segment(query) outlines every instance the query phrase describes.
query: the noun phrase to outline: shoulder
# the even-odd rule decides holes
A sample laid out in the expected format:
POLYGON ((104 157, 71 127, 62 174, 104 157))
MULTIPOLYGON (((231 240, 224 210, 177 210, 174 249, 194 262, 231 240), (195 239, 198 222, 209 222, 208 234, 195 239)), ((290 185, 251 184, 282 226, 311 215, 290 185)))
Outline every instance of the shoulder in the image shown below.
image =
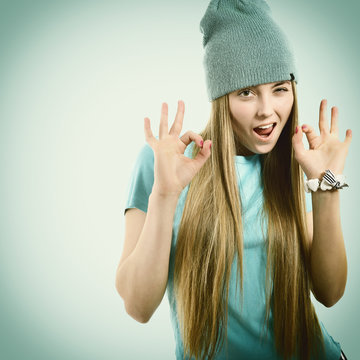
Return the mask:
POLYGON ((151 159, 153 162, 154 157, 154 153, 153 150, 148 143, 145 143, 142 147, 139 152, 139 158, 141 159, 150 161, 151 159))

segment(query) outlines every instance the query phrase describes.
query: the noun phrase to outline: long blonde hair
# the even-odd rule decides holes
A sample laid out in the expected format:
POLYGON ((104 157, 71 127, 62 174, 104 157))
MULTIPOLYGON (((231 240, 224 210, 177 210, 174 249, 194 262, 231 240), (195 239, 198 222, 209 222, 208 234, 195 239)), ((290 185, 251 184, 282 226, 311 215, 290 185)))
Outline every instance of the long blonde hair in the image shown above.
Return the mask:
MULTIPOLYGON (((174 287, 181 335, 184 346, 184 355, 198 359, 213 359, 227 337, 227 325, 229 282, 233 258, 237 255, 237 274, 240 275, 241 301, 243 296, 243 246, 241 204, 234 161, 236 149, 242 146, 233 130, 227 94, 213 101, 210 118, 204 130, 200 133, 204 140, 211 139, 213 144, 211 156, 190 183, 178 232, 175 254, 174 287)), ((318 355, 320 351, 324 352, 324 342, 319 322, 310 297, 311 282, 310 271, 310 253, 306 219, 303 171, 295 159, 291 139, 298 124, 298 110, 295 84, 292 80, 294 103, 288 120, 273 150, 262 156, 261 164, 264 202, 262 213, 268 224, 266 244, 267 254, 266 279, 266 320, 269 325, 269 314, 272 309, 274 323, 273 327, 276 350, 286 360, 296 354, 300 359, 310 359, 310 354, 318 355)), ((194 146, 192 157, 196 155, 200 148, 194 146)))

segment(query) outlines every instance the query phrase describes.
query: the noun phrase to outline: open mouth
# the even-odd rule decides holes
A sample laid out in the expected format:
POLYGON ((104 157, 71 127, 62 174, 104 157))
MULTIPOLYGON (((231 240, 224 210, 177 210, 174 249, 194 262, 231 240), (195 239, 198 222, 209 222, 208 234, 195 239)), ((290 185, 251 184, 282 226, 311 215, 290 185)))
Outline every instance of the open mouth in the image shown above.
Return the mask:
POLYGON ((253 130, 257 136, 261 139, 269 139, 276 125, 276 123, 273 123, 272 125, 265 128, 260 128, 258 127, 253 129, 253 130))

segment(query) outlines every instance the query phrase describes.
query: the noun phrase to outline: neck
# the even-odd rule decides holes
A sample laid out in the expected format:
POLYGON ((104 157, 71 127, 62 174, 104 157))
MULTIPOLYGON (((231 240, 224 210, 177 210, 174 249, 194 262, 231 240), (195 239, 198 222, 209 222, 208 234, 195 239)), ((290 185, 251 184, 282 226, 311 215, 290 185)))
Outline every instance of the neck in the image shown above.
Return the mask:
POLYGON ((239 156, 251 156, 256 154, 252 152, 244 146, 239 142, 235 142, 236 150, 236 155, 239 156))

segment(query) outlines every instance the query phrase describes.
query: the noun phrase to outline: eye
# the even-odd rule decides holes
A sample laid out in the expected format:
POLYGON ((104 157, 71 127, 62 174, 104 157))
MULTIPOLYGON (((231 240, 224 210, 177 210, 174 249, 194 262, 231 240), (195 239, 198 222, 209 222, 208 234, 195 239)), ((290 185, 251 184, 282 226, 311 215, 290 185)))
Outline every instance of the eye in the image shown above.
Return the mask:
MULTIPOLYGON (((251 92, 251 90, 247 89, 245 90, 244 90, 238 93, 238 95, 245 94, 243 93, 250 94, 251 92)), ((246 95, 244 96, 242 97, 250 97, 246 95)))
POLYGON ((289 90, 286 88, 278 88, 274 91, 282 90, 286 92, 287 91, 289 90))

